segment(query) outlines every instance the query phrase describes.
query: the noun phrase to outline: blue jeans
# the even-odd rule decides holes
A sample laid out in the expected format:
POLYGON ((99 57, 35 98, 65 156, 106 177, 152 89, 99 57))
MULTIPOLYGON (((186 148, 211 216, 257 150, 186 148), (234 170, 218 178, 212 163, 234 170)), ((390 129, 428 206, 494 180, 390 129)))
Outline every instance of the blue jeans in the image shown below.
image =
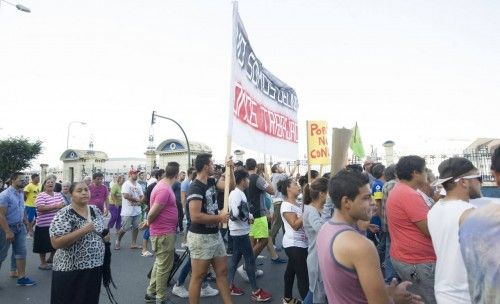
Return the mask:
POLYGON ((386 245, 385 252, 385 257, 384 261, 385 267, 384 279, 386 283, 390 283, 394 277, 398 277, 393 268, 392 262, 390 258, 390 250, 391 240, 389 234, 387 233, 385 240, 385 247, 386 245))
POLYGON ((8 250, 10 244, 11 243, 7 242, 5 232, 0 227, 0 269, 3 262, 5 260, 7 256, 8 250))
MULTIPOLYGON (((177 285, 180 286, 184 285, 186 279, 188 275, 191 271, 191 261, 190 257, 187 257, 187 261, 182 268, 177 281, 177 285)), ((202 283, 202 287, 203 289, 206 285, 207 280, 206 276, 205 276, 202 283)))
POLYGON ((233 283, 234 278, 237 266, 243 255, 245 265, 245 269, 247 273, 250 283, 252 290, 258 289, 256 282, 255 271, 256 271, 255 260, 249 236, 248 234, 240 236, 232 236, 233 244, 233 252, 232 259, 229 266, 228 280, 229 284, 233 283))
POLYGON ((20 222, 15 224, 9 225, 9 227, 14 234, 14 238, 12 242, 12 246, 13 254, 15 259, 25 259, 27 254, 26 245, 26 236, 27 234, 26 227, 23 222, 20 222))
POLYGON ((149 227, 145 229, 143 235, 143 239, 147 241, 148 240, 150 239, 150 231, 149 227))
POLYGON ((17 270, 17 265, 15 255, 13 251, 11 253, 11 262, 10 271, 12 272, 16 272, 17 270))
POLYGON ((313 304, 313 292, 312 292, 309 290, 307 294, 302 303, 305 304, 313 304))

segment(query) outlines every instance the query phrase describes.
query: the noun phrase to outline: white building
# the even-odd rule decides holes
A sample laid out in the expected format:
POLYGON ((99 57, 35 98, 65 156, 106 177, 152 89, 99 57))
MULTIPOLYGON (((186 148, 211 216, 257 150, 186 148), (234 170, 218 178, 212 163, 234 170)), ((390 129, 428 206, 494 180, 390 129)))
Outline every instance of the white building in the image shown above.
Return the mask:
MULTIPOLYGON (((157 146, 156 150, 149 150, 145 152, 147 159, 147 163, 146 168, 148 169, 156 167, 161 168, 165 168, 168 162, 174 161, 180 163, 180 169, 185 171, 189 168, 188 161, 188 151, 186 142, 178 139, 169 139, 165 140, 157 146)), ((203 143, 189 141, 190 153, 190 157, 191 165, 193 165, 197 155, 204 153, 212 153, 211 147, 203 143)))
POLYGON ((68 149, 62 153, 60 159, 63 163, 63 180, 73 182, 82 180, 85 176, 90 175, 90 176, 95 172, 104 171, 106 161, 109 159, 105 152, 90 150, 86 150, 68 149))

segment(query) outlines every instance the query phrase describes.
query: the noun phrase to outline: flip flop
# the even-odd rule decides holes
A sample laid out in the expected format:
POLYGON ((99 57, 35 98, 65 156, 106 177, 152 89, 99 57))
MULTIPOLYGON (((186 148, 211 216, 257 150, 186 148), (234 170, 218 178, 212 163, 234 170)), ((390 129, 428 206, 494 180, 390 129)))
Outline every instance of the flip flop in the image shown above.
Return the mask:
POLYGON ((134 245, 136 246, 132 246, 129 248, 134 249, 142 249, 142 246, 134 245))
POLYGON ((144 251, 146 252, 142 252, 141 255, 141 256, 146 257, 150 257, 154 255, 150 252, 148 251, 144 251))
POLYGON ((116 250, 120 250, 120 246, 117 241, 115 241, 115 245, 114 249, 116 250))

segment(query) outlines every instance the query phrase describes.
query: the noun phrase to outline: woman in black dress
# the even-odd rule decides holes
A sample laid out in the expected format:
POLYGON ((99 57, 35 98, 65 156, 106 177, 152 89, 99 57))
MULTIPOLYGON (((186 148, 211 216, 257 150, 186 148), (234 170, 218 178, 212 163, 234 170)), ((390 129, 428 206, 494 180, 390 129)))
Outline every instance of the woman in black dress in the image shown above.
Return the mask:
POLYGON ((70 188, 71 204, 61 209, 55 216, 50 226, 50 234, 52 245, 57 250, 53 262, 53 272, 51 292, 51 303, 75 303, 98 304, 102 279, 102 267, 104 259, 105 247, 104 242, 101 236, 104 228, 103 218, 98 208, 88 205, 90 194, 87 185, 83 182, 72 183, 70 188))

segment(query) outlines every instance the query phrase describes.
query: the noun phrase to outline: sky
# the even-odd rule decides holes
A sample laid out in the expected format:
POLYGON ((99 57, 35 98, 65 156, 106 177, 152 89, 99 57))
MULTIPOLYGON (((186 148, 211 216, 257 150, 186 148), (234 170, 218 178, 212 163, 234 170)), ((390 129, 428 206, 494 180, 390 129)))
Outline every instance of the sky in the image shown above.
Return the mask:
MULTIPOLYGON (((33 164, 47 163, 52 167, 62 167, 59 157, 65 149, 68 124, 72 121, 85 121, 87 125, 71 124, 69 148, 86 149, 92 137, 95 149, 106 152, 109 157, 144 157, 150 131, 154 132, 156 145, 168 138, 182 138, 182 132, 171 122, 159 119, 152 129, 150 125, 152 111, 176 120, 182 125, 190 140, 203 142, 211 146, 217 158, 222 159, 226 149, 227 120, 231 63, 232 5, 230 1, 98 0, 15 0, 31 9, 31 14, 23 13, 4 3, 0 3, 0 138, 22 136, 43 141, 44 152, 33 164)), ((382 143, 389 139, 396 143, 395 150, 398 154, 430 154, 461 150, 478 137, 500 137, 499 118, 500 106, 500 3, 496 1, 285 1, 241 0, 239 11, 254 51, 267 69, 296 90, 299 102, 300 159, 306 151, 305 120, 327 120, 329 127, 352 128, 357 121, 366 150, 377 149, 382 154, 382 143)))

